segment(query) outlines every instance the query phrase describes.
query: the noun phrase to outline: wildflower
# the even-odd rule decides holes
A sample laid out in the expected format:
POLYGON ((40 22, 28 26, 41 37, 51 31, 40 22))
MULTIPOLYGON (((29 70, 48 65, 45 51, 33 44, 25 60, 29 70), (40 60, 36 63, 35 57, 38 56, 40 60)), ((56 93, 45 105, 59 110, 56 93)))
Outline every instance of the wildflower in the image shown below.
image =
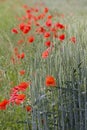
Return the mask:
POLYGON ((11 31, 12 33, 17 34, 18 34, 18 30, 15 28, 14 27, 11 31))
POLYGON ((46 29, 45 31, 44 27, 40 26, 42 27, 37 28, 36 32, 41 33, 45 33, 46 29))
POLYGON ((62 34, 57 38, 61 41, 63 41, 65 38, 65 34, 62 34))
POLYGON ((20 70, 19 72, 21 76, 25 74, 25 70, 20 70))
POLYGON ((45 46, 50 47, 51 43, 51 41, 46 41, 45 44, 45 46))
POLYGON ((65 26, 64 25, 60 23, 56 23, 55 26, 59 29, 65 29, 65 26))
POLYGON ((71 37, 70 40, 72 43, 76 43, 76 38, 75 37, 71 37))
POLYGON ((19 26, 20 30, 25 34, 26 34, 31 30, 31 26, 28 24, 21 23, 19 26))
POLYGON ((46 77, 45 81, 45 85, 48 87, 55 87, 56 85, 56 81, 54 77, 50 75, 46 77))
POLYGON ((46 18, 51 19, 52 19, 52 17, 54 16, 50 15, 46 18))
POLYGON ((1 102, 0 103, 0 110, 5 110, 7 106, 7 105, 9 102, 9 100, 5 99, 1 102))
POLYGON ((22 102, 23 104, 23 100, 24 101, 26 96, 24 95, 26 94, 20 94, 16 95, 15 103, 18 105, 20 105, 22 102))
POLYGON ((44 58, 44 59, 48 57, 49 56, 49 52, 50 51, 46 50, 42 53, 42 58, 44 58))
POLYGON ((29 112, 32 110, 32 107, 28 105, 29 106, 25 106, 26 111, 29 112))
POLYGON ((19 60, 20 59, 24 59, 25 55, 25 53, 23 51, 22 53, 18 55, 19 60))
POLYGON ((34 42, 34 37, 33 36, 29 36, 28 39, 28 40, 30 43, 34 42))
POLYGON ((22 82, 18 85, 18 89, 21 91, 25 91, 26 89, 27 87, 28 89, 29 83, 27 82, 22 82))
POLYGON ((50 33, 49 32, 45 32, 44 37, 46 38, 50 37, 50 33))
POLYGON ((46 22, 46 26, 49 27, 53 26, 52 25, 52 21, 51 20, 47 20, 46 22))
POLYGON ((49 11, 47 7, 44 8, 44 13, 48 13, 48 11, 49 11))

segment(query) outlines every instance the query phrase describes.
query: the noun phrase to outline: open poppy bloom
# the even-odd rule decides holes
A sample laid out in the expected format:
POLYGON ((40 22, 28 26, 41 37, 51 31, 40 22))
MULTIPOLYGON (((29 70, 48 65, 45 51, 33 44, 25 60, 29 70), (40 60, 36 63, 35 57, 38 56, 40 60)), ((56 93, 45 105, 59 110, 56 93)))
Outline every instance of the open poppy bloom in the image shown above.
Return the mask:
POLYGON ((65 38, 65 34, 62 34, 57 38, 61 41, 63 41, 65 38))
POLYGON ((18 94, 16 97, 15 102, 17 105, 21 105, 20 104, 24 102, 22 101, 24 101, 26 96, 24 95, 26 94, 18 94))
POLYGON ((1 102, 0 103, 0 110, 5 110, 7 105, 9 102, 7 99, 5 99, 1 102))
POLYGON ((51 45, 51 41, 46 41, 45 44, 46 47, 50 47, 51 45))
POLYGON ((25 74, 25 70, 20 70, 19 72, 21 76, 25 74))
POLYGON ((18 54, 18 59, 24 59, 25 55, 25 53, 23 52, 20 54, 18 54))
POLYGON ((45 81, 45 85, 48 87, 55 87, 56 85, 56 81, 54 77, 49 75, 49 76, 46 77, 45 81))
POLYGON ((18 86, 19 90, 22 91, 26 90, 28 88, 29 84, 30 83, 25 82, 21 82, 18 86))
POLYGON ((35 38, 33 36, 29 36, 28 39, 29 44, 30 43, 34 42, 35 38))
POLYGON ((17 28, 13 28, 11 31, 13 32, 11 33, 18 34, 18 32, 17 28))
POLYGON ((49 56, 49 52, 47 50, 42 53, 42 58, 44 58, 44 59, 48 57, 49 56))
POLYGON ((45 32, 44 37, 46 38, 50 37, 50 32, 45 32))
POLYGON ((75 37, 71 37, 70 40, 72 43, 76 43, 76 38, 75 37))
POLYGON ((25 107, 28 113, 29 112, 32 110, 31 106, 27 105, 29 106, 25 106, 25 107))

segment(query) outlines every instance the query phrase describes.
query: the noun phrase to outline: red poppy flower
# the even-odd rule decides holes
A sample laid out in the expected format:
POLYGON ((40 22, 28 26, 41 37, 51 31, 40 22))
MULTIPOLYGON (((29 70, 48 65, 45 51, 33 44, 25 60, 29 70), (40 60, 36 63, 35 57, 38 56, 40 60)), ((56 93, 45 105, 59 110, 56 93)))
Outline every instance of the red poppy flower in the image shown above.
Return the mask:
POLYGON ((62 34, 57 38, 61 41, 63 41, 65 38, 65 34, 62 34))
POLYGON ((10 31, 13 33, 18 34, 18 30, 15 28, 14 28, 10 31))
POLYGON ((72 43, 76 43, 76 38, 75 37, 71 37, 70 40, 72 43))
POLYGON ((28 105, 29 106, 25 106, 25 107, 28 113, 29 112, 32 110, 32 107, 28 105))
POLYGON ((34 37, 33 36, 29 36, 28 39, 28 40, 30 43, 34 42, 34 37))
POLYGON ((31 30, 31 26, 28 24, 21 23, 19 26, 20 30, 25 34, 26 34, 31 30))
POLYGON ((23 59, 25 57, 25 53, 22 53, 18 55, 19 60, 20 59, 23 59))
POLYGON ((45 46, 50 47, 51 43, 51 41, 46 41, 45 44, 45 46))
POLYGON ((49 11, 47 7, 44 8, 44 13, 48 13, 48 11, 49 11))
POLYGON ((51 19, 52 19, 52 17, 54 16, 50 15, 46 18, 51 19))
POLYGON ((40 27, 36 29, 36 32, 41 33, 45 33, 46 29, 45 31, 44 27, 40 27))
POLYGON ((46 50, 42 53, 42 58, 44 58, 44 59, 48 57, 49 56, 49 52, 50 51, 46 50))
POLYGON ((56 23, 55 26, 56 27, 59 29, 65 29, 65 26, 64 25, 60 23, 56 23))
POLYGON ((25 70, 20 70, 20 72, 19 72, 21 76, 25 74, 25 70))
POLYGON ((0 103, 0 110, 5 110, 7 106, 7 105, 9 102, 9 100, 5 99, 1 102, 0 103))
POLYGON ((26 94, 18 94, 16 97, 15 102, 17 105, 21 105, 20 104, 24 102, 22 101, 24 101, 26 96, 24 95, 26 94))
POLYGON ((52 21, 51 20, 47 20, 46 22, 46 26, 49 27, 53 26, 52 25, 52 21))
POLYGON ((50 33, 49 32, 45 32, 44 37, 46 38, 50 37, 50 33))
POLYGON ((48 87, 55 87, 56 85, 56 81, 54 77, 49 75, 49 76, 46 77, 45 81, 45 85, 48 87))
POLYGON ((27 82, 22 82, 18 85, 18 89, 21 91, 25 91, 26 89, 27 87, 28 89, 29 83, 27 82))

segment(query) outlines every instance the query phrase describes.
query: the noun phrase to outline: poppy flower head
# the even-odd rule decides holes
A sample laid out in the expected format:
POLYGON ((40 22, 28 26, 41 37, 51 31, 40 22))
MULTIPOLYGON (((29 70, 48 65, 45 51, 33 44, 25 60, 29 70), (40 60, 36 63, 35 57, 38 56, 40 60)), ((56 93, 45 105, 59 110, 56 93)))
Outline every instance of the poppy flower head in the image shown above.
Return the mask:
POLYGON ((32 107, 28 105, 26 106, 25 107, 26 111, 28 112, 32 111, 32 107))
POLYGON ((59 35, 58 39, 61 41, 63 41, 65 38, 65 34, 60 34, 62 35, 59 35))
POLYGON ((55 87, 56 85, 56 81, 54 77, 50 75, 46 77, 45 81, 45 85, 48 87, 55 87))
POLYGON ((75 37, 71 37, 70 40, 72 43, 76 43, 76 38, 75 37))
POLYGON ((29 36, 28 39, 29 44, 30 43, 34 42, 35 38, 34 40, 34 36, 29 36))
POLYGON ((7 105, 9 102, 9 100, 5 99, 1 102, 0 103, 0 110, 5 110, 7 106, 7 105))
POLYGON ((48 13, 48 11, 49 11, 47 7, 44 8, 44 13, 48 13))
POLYGON ((45 44, 46 47, 50 47, 51 43, 51 41, 46 41, 45 44))
POLYGON ((46 50, 42 53, 42 58, 45 59, 49 56, 49 52, 50 51, 46 50))
POLYGON ((21 76, 25 74, 25 70, 20 70, 19 73, 21 76))
POLYGON ((31 30, 31 26, 28 24, 21 23, 19 26, 20 30, 25 34, 26 34, 31 30))
POLYGON ((15 102, 18 106, 19 105, 22 103, 24 102, 22 101, 24 101, 26 96, 24 95, 26 94, 18 94, 17 96, 16 94, 15 102))
POLYGON ((49 27, 53 26, 52 25, 52 21, 48 19, 46 22, 46 26, 49 27))
POLYGON ((18 32, 17 28, 13 28, 11 31, 12 33, 17 34, 18 34, 18 32))
POLYGON ((65 29, 65 26, 64 25, 60 23, 56 23, 55 26, 56 27, 59 29, 65 29))
POLYGON ((25 53, 23 51, 22 53, 18 55, 19 60, 20 59, 24 59, 25 55, 25 53))
POLYGON ((28 82, 21 82, 18 86, 18 87, 20 91, 24 91, 28 88, 29 84, 28 82))
POLYGON ((49 38, 50 36, 50 32, 45 32, 44 36, 45 38, 49 38))

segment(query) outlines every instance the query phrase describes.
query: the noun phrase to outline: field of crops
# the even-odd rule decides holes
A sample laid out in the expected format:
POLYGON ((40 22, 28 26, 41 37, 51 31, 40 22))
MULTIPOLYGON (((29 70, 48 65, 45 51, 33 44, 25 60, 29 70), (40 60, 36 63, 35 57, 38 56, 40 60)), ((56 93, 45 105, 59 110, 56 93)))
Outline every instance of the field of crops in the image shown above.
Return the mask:
POLYGON ((79 2, 75 0, 44 0, 43 2, 40 0, 13 0, 15 1, 7 0, 0 1, 0 130, 87 130, 87 12, 87 0, 79 0, 79 2))

